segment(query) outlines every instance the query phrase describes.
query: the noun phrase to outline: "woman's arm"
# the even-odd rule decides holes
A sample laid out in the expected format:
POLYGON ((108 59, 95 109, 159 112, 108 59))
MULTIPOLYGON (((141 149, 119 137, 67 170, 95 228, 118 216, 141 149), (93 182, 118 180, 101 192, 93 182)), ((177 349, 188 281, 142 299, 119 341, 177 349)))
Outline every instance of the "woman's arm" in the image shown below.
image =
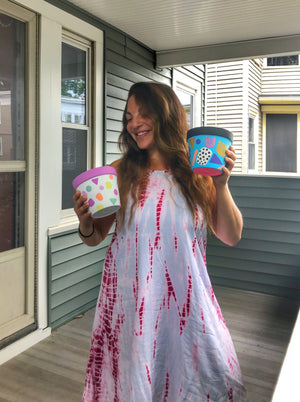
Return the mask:
POLYGON ((228 245, 233 246, 237 244, 241 238, 243 223, 242 215, 235 203, 231 195, 228 185, 228 181, 235 163, 236 157, 234 149, 232 146, 226 151, 227 155, 225 159, 226 165, 223 169, 222 175, 213 177, 214 184, 216 189, 216 205, 213 218, 214 231, 217 237, 223 242, 228 245))
POLYGON ((73 197, 75 204, 74 209, 78 217, 79 221, 79 235, 83 242, 89 246, 95 246, 102 242, 106 237, 115 219, 115 214, 105 217, 97 219, 93 219, 91 215, 91 211, 88 210, 89 206, 86 196, 81 194, 80 191, 76 191, 73 197))

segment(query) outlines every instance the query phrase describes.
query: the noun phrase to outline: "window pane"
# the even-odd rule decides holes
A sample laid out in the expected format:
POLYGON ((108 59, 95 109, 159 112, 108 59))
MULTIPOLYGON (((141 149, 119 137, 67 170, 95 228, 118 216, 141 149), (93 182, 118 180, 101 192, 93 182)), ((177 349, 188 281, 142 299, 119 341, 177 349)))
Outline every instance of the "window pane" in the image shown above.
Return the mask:
POLYGON ((249 125, 248 142, 249 142, 253 143, 254 141, 254 120, 253 118, 249 118, 249 125))
POLYGON ((291 56, 287 56, 277 57, 267 58, 267 66, 273 66, 292 65, 298 65, 298 55, 293 55, 291 56))
POLYGON ((24 216, 25 208, 24 210, 25 200, 25 172, 20 173, 0 173, 0 189, 1 187, 0 197, 0 252, 24 246, 24 216))
POLYGON ((24 104, 25 51, 25 24, 10 17, 0 13, 0 161, 17 160, 24 160, 24 133, 25 127, 24 104))
POLYGON ((193 111, 194 105, 193 107, 194 99, 193 95, 179 89, 177 89, 176 92, 176 94, 178 97, 186 112, 189 128, 192 128, 193 126, 193 111))
POLYGON ((255 144, 250 144, 249 142, 248 147, 248 169, 251 170, 255 169, 255 144))
POLYGON ((274 172, 296 172, 297 168, 297 114, 267 114, 266 119, 266 170, 274 172))
POLYGON ((62 187, 62 209, 72 208, 74 205, 72 197, 73 197, 74 191, 72 184, 73 179, 78 175, 87 169, 87 131, 75 129, 63 128, 63 164, 62 187))
POLYGON ((86 124, 86 52, 78 48, 69 45, 65 43, 62 43, 62 72, 61 95, 61 108, 62 122, 65 122, 79 124, 86 124))

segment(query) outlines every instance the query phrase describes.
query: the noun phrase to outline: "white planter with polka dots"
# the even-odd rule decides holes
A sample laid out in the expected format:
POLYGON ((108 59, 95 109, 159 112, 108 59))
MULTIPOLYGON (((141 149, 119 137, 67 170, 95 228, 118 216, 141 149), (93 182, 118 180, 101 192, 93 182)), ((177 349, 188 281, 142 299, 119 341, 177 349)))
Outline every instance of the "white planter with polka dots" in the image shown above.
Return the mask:
POLYGON ((91 169, 82 173, 74 179, 72 183, 75 190, 79 190, 82 194, 87 196, 87 198, 93 218, 101 218, 115 213, 120 207, 120 202, 119 191, 117 181, 117 173, 114 167, 108 166, 104 166, 91 169))

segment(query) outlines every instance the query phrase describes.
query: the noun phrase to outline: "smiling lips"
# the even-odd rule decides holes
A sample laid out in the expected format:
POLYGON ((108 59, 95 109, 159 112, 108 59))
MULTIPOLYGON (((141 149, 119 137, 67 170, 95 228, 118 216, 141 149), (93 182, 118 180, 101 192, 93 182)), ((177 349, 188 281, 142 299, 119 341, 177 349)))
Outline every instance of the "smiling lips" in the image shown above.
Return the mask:
POLYGON ((140 131, 134 134, 137 136, 138 137, 144 136, 148 134, 150 130, 143 130, 145 131, 140 131))

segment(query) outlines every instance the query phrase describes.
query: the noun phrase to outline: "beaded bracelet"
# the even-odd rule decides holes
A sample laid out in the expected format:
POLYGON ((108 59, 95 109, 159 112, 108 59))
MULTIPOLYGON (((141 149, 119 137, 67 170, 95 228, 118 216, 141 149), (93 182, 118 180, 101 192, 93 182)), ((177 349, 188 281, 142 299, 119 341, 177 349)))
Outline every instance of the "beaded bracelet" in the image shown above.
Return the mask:
POLYGON ((81 237, 82 236, 84 238, 88 238, 92 236, 93 235, 95 231, 95 227, 93 223, 93 228, 92 232, 88 235, 81 234, 83 233, 80 231, 80 226, 79 224, 78 231, 81 237))

